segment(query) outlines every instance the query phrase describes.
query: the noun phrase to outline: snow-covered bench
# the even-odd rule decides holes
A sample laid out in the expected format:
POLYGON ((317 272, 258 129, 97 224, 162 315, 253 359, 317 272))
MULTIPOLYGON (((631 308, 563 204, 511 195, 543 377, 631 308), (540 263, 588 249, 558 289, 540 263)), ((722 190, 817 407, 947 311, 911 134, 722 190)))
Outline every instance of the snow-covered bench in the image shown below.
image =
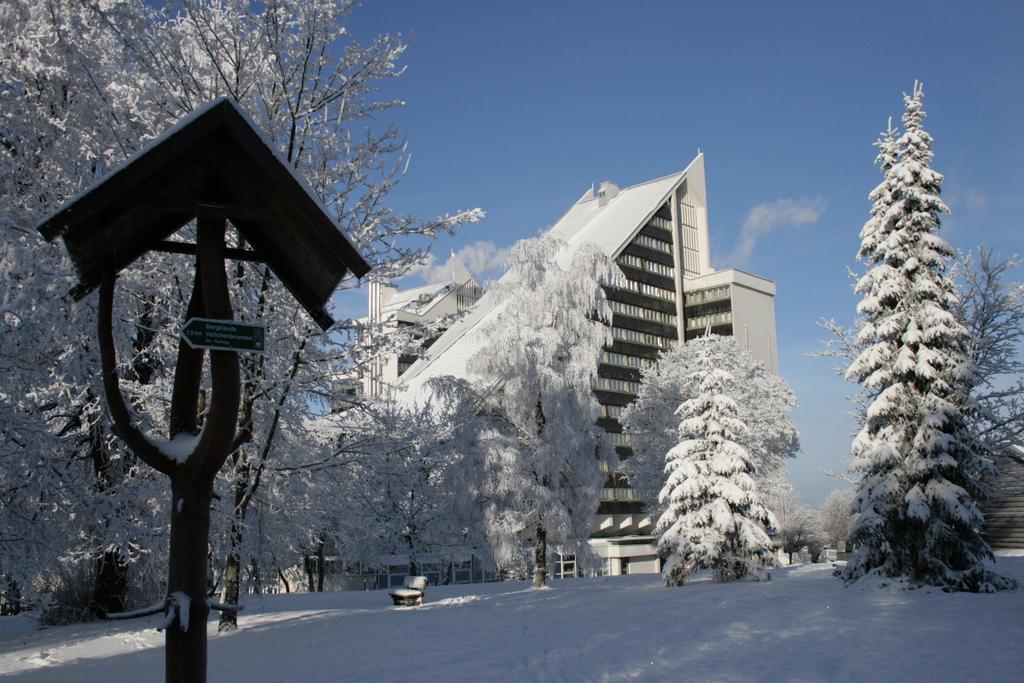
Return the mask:
POLYGON ((404 588, 396 589, 389 593, 394 602, 394 606, 412 606, 421 605, 428 582, 427 578, 423 576, 406 576, 404 580, 404 588))

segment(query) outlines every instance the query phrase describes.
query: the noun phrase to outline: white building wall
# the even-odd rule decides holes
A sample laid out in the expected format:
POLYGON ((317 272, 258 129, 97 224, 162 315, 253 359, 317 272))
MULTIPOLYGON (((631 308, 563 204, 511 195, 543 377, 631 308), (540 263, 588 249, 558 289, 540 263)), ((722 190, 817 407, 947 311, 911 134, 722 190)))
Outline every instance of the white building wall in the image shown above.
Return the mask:
POLYGON ((755 359, 763 362, 772 374, 778 374, 777 345, 775 327, 774 293, 769 294, 764 287, 754 288, 749 280, 756 279, 750 276, 741 278, 734 282, 732 288, 733 324, 733 333, 738 343, 747 349, 755 359))
POLYGON ((698 278, 690 278, 685 281, 686 292, 692 292, 726 285, 730 285, 730 294, 733 335, 739 344, 748 350, 754 358, 764 363, 772 373, 778 374, 778 365, 774 302, 776 288, 772 281, 735 269, 718 271, 698 278))

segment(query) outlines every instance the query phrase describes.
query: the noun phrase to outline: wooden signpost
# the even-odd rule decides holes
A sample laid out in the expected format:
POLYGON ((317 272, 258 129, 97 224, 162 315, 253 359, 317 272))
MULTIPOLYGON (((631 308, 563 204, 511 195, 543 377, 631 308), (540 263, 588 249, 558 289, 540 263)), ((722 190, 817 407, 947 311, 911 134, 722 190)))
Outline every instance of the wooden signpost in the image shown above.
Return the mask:
POLYGON ((334 323, 324 306, 342 278, 349 273, 361 277, 370 270, 364 259, 233 102, 222 98, 203 107, 38 226, 45 239, 62 238, 80 279, 72 294, 79 301, 99 286, 98 329, 103 384, 107 407, 117 433, 139 459, 170 478, 171 525, 166 612, 166 681, 176 683, 206 681, 207 555, 213 480, 229 455, 241 445, 245 435, 236 434, 240 396, 238 351, 263 352, 265 332, 262 326, 233 322, 225 259, 264 262, 319 325, 325 330, 334 323), (150 250, 195 256, 195 277, 179 346, 171 399, 168 435, 199 434, 198 413, 204 354, 209 353, 212 393, 201 434, 188 457, 163 452, 158 444, 137 427, 120 389, 113 335, 112 312, 117 274, 150 250), (195 245, 166 239, 193 219, 197 223, 195 245), (227 248, 225 234, 230 224, 252 249, 227 248))

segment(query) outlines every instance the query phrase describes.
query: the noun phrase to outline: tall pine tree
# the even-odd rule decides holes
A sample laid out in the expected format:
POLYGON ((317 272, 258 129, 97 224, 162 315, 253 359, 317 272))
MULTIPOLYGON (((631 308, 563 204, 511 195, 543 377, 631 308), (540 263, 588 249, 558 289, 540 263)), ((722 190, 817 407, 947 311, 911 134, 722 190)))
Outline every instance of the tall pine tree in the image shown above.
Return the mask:
POLYGON ((979 532, 982 518, 974 500, 983 492, 977 476, 989 465, 968 431, 964 414, 971 408, 963 388, 971 370, 965 354, 968 332, 952 313, 958 298, 948 270, 954 251, 938 234, 940 214, 950 211, 939 196, 943 177, 929 167, 933 157, 931 136, 923 129, 922 87, 916 83, 911 95, 904 95, 903 134, 897 136, 891 125, 878 143, 883 182, 869 195, 875 204, 863 229, 858 259, 871 265, 854 289, 864 297, 858 307, 861 322, 857 342, 862 351, 847 370, 847 378, 860 382, 870 396, 862 428, 853 443, 853 469, 861 475, 853 508, 857 516, 851 540, 858 547, 843 574, 848 582, 870 574, 904 578, 913 583, 933 585, 949 590, 990 591, 1013 587, 1014 581, 994 573, 984 564, 993 554, 979 532))
POLYGON ((698 387, 697 395, 681 404, 677 412, 681 419, 679 430, 682 440, 666 454, 666 481, 658 500, 666 508, 656 526, 660 533, 659 550, 669 555, 663 574, 667 585, 681 585, 688 575, 700 568, 711 568, 720 581, 740 579, 769 561, 772 553, 771 543, 762 525, 771 524, 771 517, 758 498, 753 477, 754 469, 749 453, 741 444, 748 429, 740 418, 737 404, 725 391, 732 378, 727 372, 705 365, 693 374, 698 387))

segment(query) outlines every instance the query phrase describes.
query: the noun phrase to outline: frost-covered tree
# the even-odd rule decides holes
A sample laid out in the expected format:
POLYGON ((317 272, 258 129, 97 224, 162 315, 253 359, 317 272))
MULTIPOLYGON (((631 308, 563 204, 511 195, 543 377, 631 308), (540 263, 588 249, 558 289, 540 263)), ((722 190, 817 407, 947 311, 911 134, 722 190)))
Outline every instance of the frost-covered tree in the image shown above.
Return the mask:
POLYGON ((755 469, 749 453, 742 443, 749 430, 740 417, 737 402, 727 394, 727 387, 733 380, 729 373, 706 363, 692 374, 697 388, 696 395, 682 403, 677 409, 679 442, 665 454, 666 479, 658 500, 664 509, 656 526, 659 535, 659 551, 669 556, 662 571, 667 585, 681 585, 687 576, 701 568, 711 568, 719 581, 736 580, 757 571, 772 558, 772 544, 764 528, 773 522, 770 514, 760 501, 753 476, 755 469))
MULTIPOLYGON (((1021 264, 1018 256, 1000 257, 982 244, 973 252, 959 253, 954 270, 959 302, 953 313, 969 332, 968 353, 974 372, 962 378, 964 388, 976 408, 967 415, 970 431, 991 458, 1007 457, 1024 460, 1013 447, 1024 445, 1024 364, 1020 352, 1024 339, 1024 283, 1007 281, 1007 276, 1021 264)), ((855 331, 832 320, 822 320, 818 324, 831 335, 824 342, 826 349, 818 355, 838 360, 836 370, 841 376, 862 350, 855 331)), ((851 398, 856 407, 853 412, 859 429, 862 425, 870 395, 862 388, 851 398)), ((852 482, 847 475, 835 473, 836 478, 852 482)))
MULTIPOLYGON (((378 561, 386 555, 407 557, 410 575, 418 574, 424 561, 444 558, 469 545, 463 506, 459 431, 476 417, 462 412, 467 405, 430 392, 425 400, 405 405, 392 399, 370 400, 340 415, 323 418, 319 424, 334 423, 329 432, 337 434, 332 451, 310 475, 331 477, 334 485, 321 488, 325 498, 342 496, 348 504, 323 518, 327 533, 348 560, 378 561)), ((325 509, 331 509, 330 499, 321 503, 325 509)))
POLYGON ((1022 264, 1018 257, 1001 258, 983 244, 974 252, 959 255, 956 277, 960 299, 954 311, 958 319, 963 321, 969 333, 967 352, 974 371, 964 382, 977 409, 967 416, 972 433, 992 457, 1015 457, 1024 462, 1020 449, 1024 444, 1024 358, 1020 355, 1024 344, 1024 283, 1007 281, 1008 274, 1022 264))
POLYGON ((472 457, 466 464, 468 489, 479 508, 483 534, 500 568, 523 566, 522 546, 531 539, 534 545, 534 586, 545 585, 548 541, 584 561, 589 550, 587 540, 604 478, 601 465, 614 466, 616 458, 607 435, 596 424, 601 410, 590 387, 603 347, 611 342, 608 325, 612 315, 600 283, 620 281, 621 275, 613 261, 589 243, 572 250, 556 238, 546 237, 519 242, 513 249, 507 274, 489 294, 500 298, 502 310, 480 333, 485 341, 467 365, 480 400, 482 424, 476 431, 472 457))
POLYGON ((817 511, 804 504, 797 495, 791 483, 784 472, 780 472, 759 483, 762 502, 773 515, 774 521, 772 528, 774 532, 774 540, 788 556, 788 562, 793 563, 793 555, 806 547, 813 561, 819 554, 822 548, 822 537, 820 519, 817 511))
MULTIPOLYGON (((3 385, 0 422, 5 430, 0 461, 0 559, 21 578, 39 577, 57 562, 112 557, 133 564, 164 552, 166 505, 158 477, 142 467, 105 426, 100 407, 94 337, 95 298, 75 307, 67 297, 72 271, 59 247, 41 242, 33 227, 58 205, 108 172, 167 127, 213 97, 229 96, 245 109, 299 176, 309 185, 381 277, 396 277, 424 258, 425 251, 405 238, 432 238, 480 215, 476 210, 423 221, 390 210, 387 197, 408 167, 404 141, 395 127, 375 127, 374 119, 401 102, 379 99, 375 90, 380 81, 399 76, 405 44, 398 36, 385 34, 363 43, 352 38, 345 24, 354 3, 347 0, 259 3, 243 1, 174 3, 159 11, 137 0, 90 3, 64 0, 42 3, 15 0, 0 11, 6 41, 0 60, 0 193, 5 201, 0 252, 3 385)), ((291 297, 262 265, 231 264, 232 304, 239 319, 263 322, 272 331, 270 356, 243 359, 242 443, 219 482, 212 542, 230 602, 246 567, 288 565, 286 543, 271 545, 261 532, 285 519, 305 515, 304 497, 284 497, 274 478, 317 444, 303 426, 309 417, 325 410, 332 375, 352 356, 356 327, 346 320, 324 335, 291 302, 291 297)), ((185 314, 192 264, 186 259, 154 254, 121 275, 116 337, 126 398, 147 417, 140 426, 156 433, 167 429, 166 403, 177 344, 176 331, 185 314)))
MULTIPOLYGON (((0 27, 7 38, 0 54, 0 192, 5 206, 0 222, 0 294, 3 312, 0 322, 0 422, 5 430, 0 464, 0 526, 11 534, 0 541, 0 557, 8 569, 33 589, 57 589, 62 576, 96 575, 98 579, 91 610, 99 613, 123 607, 126 561, 141 563, 167 525, 151 523, 160 483, 155 475, 138 466, 102 420, 92 300, 85 307, 73 306, 67 293, 73 282, 69 265, 59 245, 45 244, 33 227, 59 204, 138 148, 125 142, 152 134, 156 125, 148 110, 131 117, 124 102, 110 100, 114 90, 131 87, 131 77, 113 78, 126 69, 121 44, 102 19, 84 3, 58 2, 44 4, 18 1, 6 4, 0 14, 0 27), (80 563, 97 560, 96 572, 64 572, 57 562, 80 563)), ((167 344, 148 331, 166 319, 166 310, 144 295, 134 299, 132 317, 139 325, 124 325, 123 376, 143 396, 167 344)))
POLYGON ((989 591, 1011 587, 1015 582, 992 572, 984 562, 993 555, 980 534, 981 515, 974 500, 981 491, 978 477, 988 466, 965 418, 972 406, 962 384, 972 371, 967 356, 968 332, 954 314, 958 299, 948 266, 954 251, 938 234, 940 215, 949 211, 939 195, 943 176, 930 168, 933 138, 923 129, 922 88, 916 83, 912 94, 904 96, 903 133, 897 137, 891 126, 878 143, 883 182, 870 194, 874 205, 862 232, 858 258, 871 266, 854 288, 864 296, 857 309, 861 319, 857 339, 860 352, 847 371, 847 378, 858 381, 869 393, 863 426, 853 443, 853 468, 860 476, 855 502, 857 517, 851 539, 857 548, 843 574, 847 582, 874 573, 952 590, 989 591))
POLYGON ((634 447, 632 456, 623 462, 622 469, 628 476, 630 485, 655 513, 659 513, 656 502, 664 481, 664 454, 678 442, 678 419, 675 414, 680 404, 698 395, 697 372, 705 362, 729 373, 727 392, 736 402, 740 418, 749 428, 740 441, 749 454, 757 470, 756 480, 761 481, 781 471, 785 463, 799 451, 799 435, 788 414, 796 405, 795 397, 783 379, 771 373, 731 336, 707 335, 674 346, 659 357, 656 365, 645 370, 638 397, 627 409, 621 421, 630 434, 634 447))
POLYGON ((853 521, 852 506, 854 498, 853 492, 847 489, 835 489, 828 495, 822 505, 820 513, 821 527, 825 542, 832 548, 838 548, 840 543, 845 544, 853 529, 853 521))

